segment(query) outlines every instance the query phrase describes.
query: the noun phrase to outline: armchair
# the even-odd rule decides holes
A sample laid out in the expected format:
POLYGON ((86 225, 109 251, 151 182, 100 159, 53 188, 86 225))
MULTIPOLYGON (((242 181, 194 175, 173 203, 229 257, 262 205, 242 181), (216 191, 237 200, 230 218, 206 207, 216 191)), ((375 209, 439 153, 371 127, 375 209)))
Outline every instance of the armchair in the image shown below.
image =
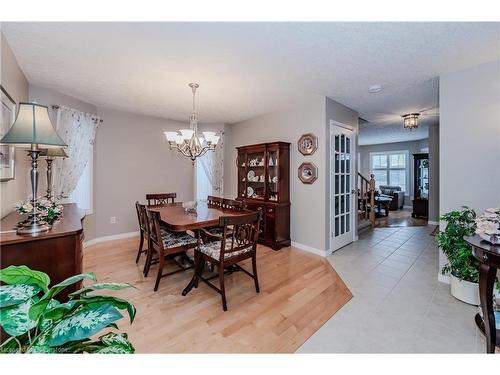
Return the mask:
POLYGON ((400 186, 399 186, 380 185, 379 189, 381 194, 387 196, 392 197, 392 201, 389 206, 390 210, 395 210, 402 209, 404 204, 404 192, 402 191, 400 186))

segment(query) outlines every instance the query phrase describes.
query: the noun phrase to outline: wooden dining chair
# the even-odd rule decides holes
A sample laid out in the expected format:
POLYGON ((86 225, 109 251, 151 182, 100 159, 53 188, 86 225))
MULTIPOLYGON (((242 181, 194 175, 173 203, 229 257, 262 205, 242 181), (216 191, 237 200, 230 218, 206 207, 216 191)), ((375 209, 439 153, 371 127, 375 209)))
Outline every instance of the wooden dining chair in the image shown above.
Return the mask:
POLYGON ((176 195, 175 191, 174 193, 154 193, 146 194, 146 198, 148 206, 149 205, 162 205, 170 203, 175 203, 176 195))
POLYGON ((235 200, 229 199, 224 198, 222 201, 222 206, 220 207, 227 209, 236 210, 240 211, 244 209, 244 202, 239 200, 235 200))
POLYGON ((205 230, 205 235, 215 238, 213 242, 203 243, 199 238, 198 245, 195 250, 195 280, 194 287, 198 287, 198 280, 201 280, 221 294, 223 310, 227 312, 227 306, 225 290, 225 271, 231 272, 241 271, 253 278, 254 280, 256 292, 260 292, 257 273, 256 254, 257 243, 259 226, 261 218, 261 212, 253 212, 248 214, 244 214, 240 216, 228 216, 220 217, 219 222, 219 226, 223 228, 223 234, 220 236, 216 236, 205 230), (207 261, 217 266, 217 275, 207 278, 202 276, 206 260, 207 261), (252 258, 252 263, 253 273, 249 272, 236 263, 252 258), (219 288, 210 282, 210 280, 218 277, 219 281, 219 288))
POLYGON ((149 235, 147 267, 145 274, 146 277, 149 272, 149 268, 153 261, 154 256, 156 253, 159 265, 154 291, 157 291, 161 278, 193 268, 192 264, 186 267, 174 258, 179 255, 185 260, 188 260, 186 250, 197 247, 197 239, 185 233, 180 233, 169 231, 160 225, 160 213, 146 209, 146 213, 149 227, 149 235), (164 274, 163 273, 166 260, 173 260, 181 269, 174 271, 164 274))
POLYGON ((142 253, 147 254, 148 250, 147 247, 143 250, 144 239, 148 240, 148 226, 147 222, 146 209, 145 205, 143 205, 136 201, 135 205, 137 213, 139 225, 140 237, 139 249, 138 250, 135 263, 139 263, 138 262, 142 253))
POLYGON ((209 195, 207 198, 207 204, 210 206, 222 207, 223 202, 223 198, 219 197, 211 196, 209 195))

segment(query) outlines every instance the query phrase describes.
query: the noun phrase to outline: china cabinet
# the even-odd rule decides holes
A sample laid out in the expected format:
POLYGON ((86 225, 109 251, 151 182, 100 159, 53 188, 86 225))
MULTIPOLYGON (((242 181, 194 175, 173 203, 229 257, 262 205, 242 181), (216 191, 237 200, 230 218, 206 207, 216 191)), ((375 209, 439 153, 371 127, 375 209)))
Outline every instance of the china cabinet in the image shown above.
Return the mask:
POLYGON ((412 217, 420 217, 427 218, 428 216, 429 183, 429 153, 418 153, 413 155, 414 159, 414 196, 412 217))
POLYGON ((290 143, 280 142, 276 142, 237 147, 238 184, 237 189, 238 195, 237 199, 243 200, 248 209, 261 210, 263 214, 259 236, 260 242, 275 249, 290 245, 290 178, 289 163, 290 143))

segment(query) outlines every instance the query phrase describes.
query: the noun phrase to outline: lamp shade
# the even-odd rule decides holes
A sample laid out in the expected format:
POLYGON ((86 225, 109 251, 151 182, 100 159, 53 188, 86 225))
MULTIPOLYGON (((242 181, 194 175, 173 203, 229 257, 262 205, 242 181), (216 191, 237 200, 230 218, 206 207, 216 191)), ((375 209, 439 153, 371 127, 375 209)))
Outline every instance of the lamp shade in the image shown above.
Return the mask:
POLYGON ((10 129, 0 141, 1 144, 11 144, 15 146, 30 146, 33 144, 37 144, 41 146, 67 146, 63 140, 59 136, 55 130, 50 120, 47 107, 36 103, 25 103, 23 102, 19 104, 19 109, 14 123, 10 129))
POLYGON ((50 148, 42 149, 41 154, 40 152, 39 156, 46 157, 60 157, 67 158, 68 156, 63 148, 59 147, 55 148, 50 148))

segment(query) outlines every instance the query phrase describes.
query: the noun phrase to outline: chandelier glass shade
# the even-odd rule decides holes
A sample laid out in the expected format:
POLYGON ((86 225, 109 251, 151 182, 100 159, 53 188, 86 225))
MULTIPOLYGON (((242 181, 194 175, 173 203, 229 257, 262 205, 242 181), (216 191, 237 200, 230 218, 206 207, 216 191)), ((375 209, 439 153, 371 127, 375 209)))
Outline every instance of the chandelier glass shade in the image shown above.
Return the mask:
POLYGON ((412 114, 407 114, 402 116, 404 124, 404 128, 407 129, 412 130, 417 128, 418 126, 418 119, 420 115, 420 113, 410 113, 412 114))
POLYGON ((164 133, 171 149, 176 149, 185 156, 190 158, 194 162, 197 157, 201 157, 208 151, 214 151, 220 138, 215 132, 209 131, 205 131, 200 135, 198 132, 198 116, 195 107, 195 99, 196 89, 200 86, 196 83, 190 83, 189 86, 192 90, 193 98, 193 109, 189 121, 190 125, 189 129, 181 129, 177 132, 173 131, 165 131, 164 133))

